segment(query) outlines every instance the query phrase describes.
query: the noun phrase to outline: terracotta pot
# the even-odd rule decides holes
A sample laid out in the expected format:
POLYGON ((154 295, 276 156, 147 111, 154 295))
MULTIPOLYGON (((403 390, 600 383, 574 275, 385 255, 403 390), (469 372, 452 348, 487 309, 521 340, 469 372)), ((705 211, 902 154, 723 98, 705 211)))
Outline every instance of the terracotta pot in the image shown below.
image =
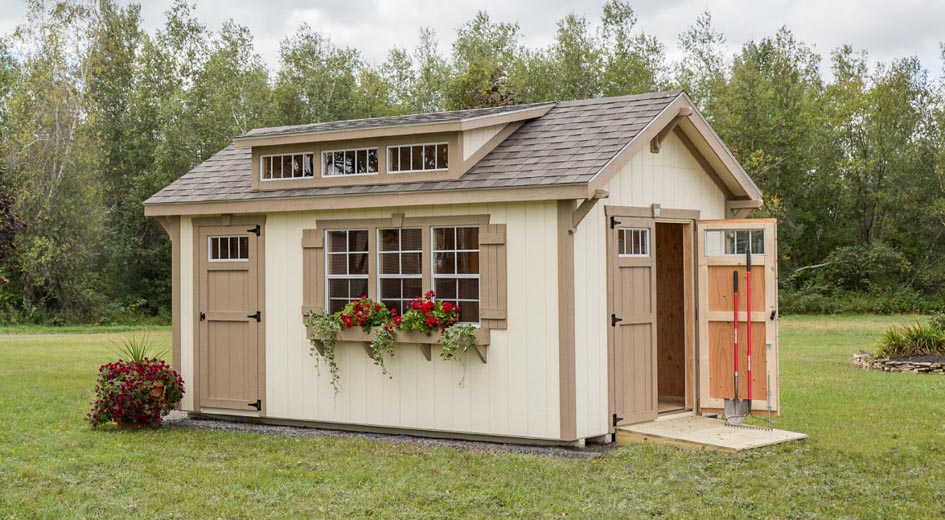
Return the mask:
POLYGON ((156 382, 152 387, 150 392, 151 396, 159 399, 163 399, 165 383, 163 382, 156 382))
POLYGON ((148 423, 134 421, 116 420, 115 423, 118 428, 124 430, 134 430, 141 429, 150 427, 148 423))

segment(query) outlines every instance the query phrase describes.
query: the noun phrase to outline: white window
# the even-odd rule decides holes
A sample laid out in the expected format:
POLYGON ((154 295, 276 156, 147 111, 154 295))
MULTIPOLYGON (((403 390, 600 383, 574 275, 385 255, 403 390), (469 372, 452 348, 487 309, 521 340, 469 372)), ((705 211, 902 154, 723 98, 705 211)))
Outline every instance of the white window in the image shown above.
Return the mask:
POLYGON ((342 310, 347 303, 368 295, 368 230, 331 230, 326 232, 326 259, 327 297, 329 312, 337 312, 342 310))
POLYGON ((645 257, 649 256, 649 242, 650 240, 648 228, 620 228, 617 235, 618 243, 617 248, 619 256, 626 257, 645 257))
POLYGON ((378 171, 378 148, 362 148, 360 149, 336 150, 322 152, 322 175, 327 177, 332 176, 365 175, 376 174, 378 171))
POLYGON ((387 169, 389 173, 405 173, 425 171, 444 170, 448 169, 448 143, 432 143, 424 144, 393 146, 388 146, 388 164, 387 169))
POLYGON ((313 177, 313 171, 312 167, 313 153, 302 153, 300 154, 268 155, 260 157, 260 179, 266 181, 275 180, 308 178, 313 177))
POLYGON ((231 261, 248 261, 249 257, 249 237, 245 235, 234 235, 230 236, 212 236, 208 237, 208 261, 212 262, 231 261))
POLYGON ((379 300, 390 308, 396 308, 401 315, 408 308, 409 302, 414 298, 422 296, 422 230, 418 228, 405 228, 401 229, 378 229, 378 276, 379 300))
POLYGON ((705 240, 706 256, 743 255, 750 251, 751 255, 765 255, 764 229, 726 230, 706 230, 705 240))
POLYGON ((480 278, 479 257, 479 227, 433 227, 432 232, 432 243, 433 287, 437 300, 448 301, 461 307, 460 321, 466 323, 479 323, 480 278))

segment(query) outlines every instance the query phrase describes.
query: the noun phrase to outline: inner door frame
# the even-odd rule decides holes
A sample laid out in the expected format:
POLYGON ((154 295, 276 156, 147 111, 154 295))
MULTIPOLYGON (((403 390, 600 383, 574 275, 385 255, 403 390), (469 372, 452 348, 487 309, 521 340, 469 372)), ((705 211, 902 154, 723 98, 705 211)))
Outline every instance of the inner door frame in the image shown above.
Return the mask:
MULTIPOLYGON (((615 217, 648 218, 658 223, 669 223, 682 224, 688 227, 689 250, 687 254, 684 250, 684 258, 688 265, 689 279, 686 283, 685 326, 687 337, 688 363, 692 364, 692 370, 687 379, 686 398, 691 400, 685 413, 695 414, 699 405, 699 366, 697 362, 699 349, 698 320, 698 277, 696 259, 696 223, 700 218, 700 210, 663 208, 658 204, 654 204, 650 207, 615 206, 609 205, 604 206, 606 241, 606 314, 602 318, 607 320, 607 340, 608 416, 609 433, 617 431, 612 418, 616 412, 615 407, 615 342, 614 329, 609 322, 609 315, 614 312, 614 280, 616 265, 616 253, 613 249, 614 242, 611 238, 610 218, 615 217)), ((657 388, 653 390, 658 392, 658 379, 653 381, 657 388)), ((653 253, 655 256, 655 235, 653 240, 653 253)))
POLYGON ((266 367, 265 328, 266 320, 265 289, 265 241, 266 215, 246 216, 223 215, 216 217, 196 218, 192 219, 193 233, 193 313, 192 317, 193 329, 193 375, 190 391, 194 397, 194 407, 198 413, 203 409, 200 400, 200 318, 200 277, 202 272, 200 227, 233 226, 243 232, 254 226, 259 226, 259 234, 257 240, 257 307, 261 314, 261 319, 257 327, 257 375, 258 395, 261 402, 261 408, 258 412, 250 411, 227 410, 226 414, 265 417, 267 408, 266 389, 266 367))

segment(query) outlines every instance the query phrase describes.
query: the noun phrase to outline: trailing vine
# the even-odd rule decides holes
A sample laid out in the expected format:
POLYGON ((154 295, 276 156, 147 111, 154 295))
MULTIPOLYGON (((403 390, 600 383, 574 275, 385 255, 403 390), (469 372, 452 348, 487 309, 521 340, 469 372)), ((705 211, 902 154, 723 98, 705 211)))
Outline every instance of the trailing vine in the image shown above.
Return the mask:
POLYGON ((440 341, 442 348, 440 355, 441 359, 448 360, 457 359, 463 364, 463 359, 456 357, 457 350, 466 353, 470 347, 474 347, 478 344, 475 334, 476 328, 471 325, 465 324, 461 325, 454 325, 443 330, 440 341))
POLYGON ((340 383, 339 370, 336 360, 337 337, 342 328, 342 322, 339 316, 327 312, 317 313, 311 312, 307 318, 305 324, 311 330, 310 341, 310 355, 315 358, 317 368, 318 362, 316 343, 320 343, 322 347, 321 355, 328 364, 331 380, 331 384, 336 393, 340 390, 340 383))
POLYGON ((381 367, 383 374, 391 377, 384 363, 384 355, 393 356, 394 352, 395 334, 392 326, 385 325, 376 329, 373 334, 370 344, 372 351, 372 358, 375 364, 381 367))

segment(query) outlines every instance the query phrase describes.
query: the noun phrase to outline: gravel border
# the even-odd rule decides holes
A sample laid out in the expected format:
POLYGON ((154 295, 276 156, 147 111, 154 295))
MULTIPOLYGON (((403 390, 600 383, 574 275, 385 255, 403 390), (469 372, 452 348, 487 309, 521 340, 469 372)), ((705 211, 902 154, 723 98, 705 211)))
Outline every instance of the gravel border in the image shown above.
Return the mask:
POLYGON ((202 417, 192 417, 181 411, 173 411, 164 418, 164 424, 170 427, 212 431, 229 431, 298 437, 320 437, 353 438, 413 445, 432 448, 451 448, 459 450, 483 452, 495 454, 517 454, 574 459, 588 459, 601 457, 616 446, 613 442, 607 445, 593 444, 585 447, 545 446, 466 440, 432 438, 403 435, 335 430, 309 427, 276 425, 202 417))

